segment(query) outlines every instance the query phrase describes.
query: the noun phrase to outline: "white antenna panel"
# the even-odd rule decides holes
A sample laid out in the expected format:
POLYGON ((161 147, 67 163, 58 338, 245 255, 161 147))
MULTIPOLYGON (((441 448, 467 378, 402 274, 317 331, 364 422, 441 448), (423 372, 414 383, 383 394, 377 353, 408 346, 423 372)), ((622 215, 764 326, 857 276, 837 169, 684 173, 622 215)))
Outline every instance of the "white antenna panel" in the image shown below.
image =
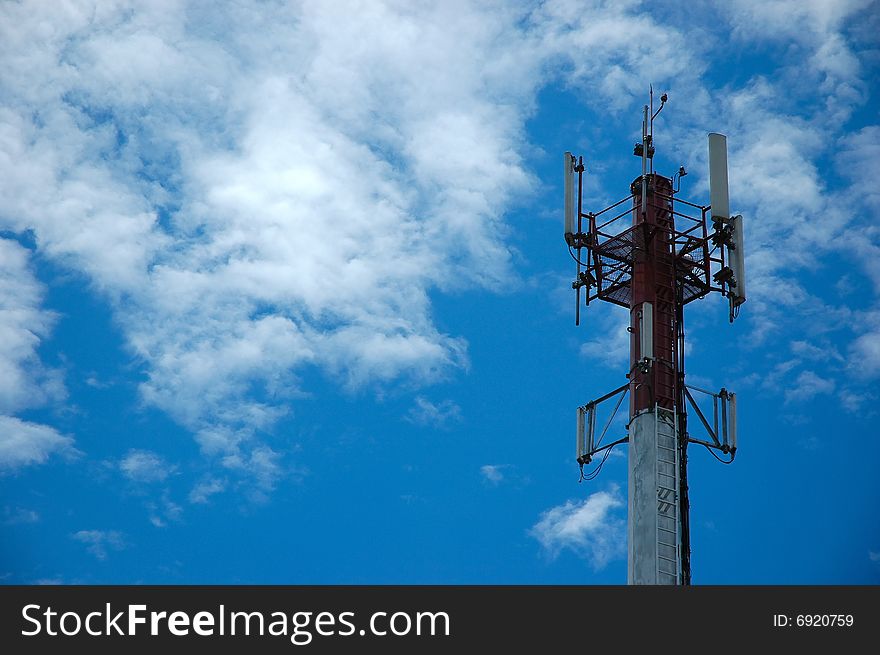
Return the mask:
POLYGON ((574 177, 575 169, 575 159, 570 152, 564 152, 564 232, 566 236, 573 234, 574 230, 576 205, 575 198, 575 181, 574 177))
POLYGON ((579 458, 586 453, 585 436, 585 412, 583 407, 577 407, 577 458, 579 458))
POLYGON ((651 303, 643 302, 641 312, 641 317, 639 329, 640 345, 640 357, 653 359, 653 327, 654 323, 653 318, 653 307, 651 303))
POLYGON ((708 137, 709 157, 709 178, 711 213, 713 218, 718 217, 726 219, 730 216, 729 205, 727 153, 727 136, 717 133, 710 133, 708 137))
POLYGON ((590 405, 588 419, 586 443, 587 453, 592 453, 595 447, 595 433, 596 411, 596 405, 590 405))
POLYGON ((736 403, 736 394, 732 392, 729 396, 729 412, 730 416, 729 420, 730 426, 729 434, 730 440, 730 446, 731 450, 736 450, 737 446, 737 426, 736 403))
POLYGON ((728 249, 731 270, 733 271, 736 286, 734 290, 735 294, 733 301, 734 307, 746 301, 746 285, 744 265, 744 244, 743 217, 740 215, 732 217, 731 222, 733 229, 732 240, 733 250, 728 249))

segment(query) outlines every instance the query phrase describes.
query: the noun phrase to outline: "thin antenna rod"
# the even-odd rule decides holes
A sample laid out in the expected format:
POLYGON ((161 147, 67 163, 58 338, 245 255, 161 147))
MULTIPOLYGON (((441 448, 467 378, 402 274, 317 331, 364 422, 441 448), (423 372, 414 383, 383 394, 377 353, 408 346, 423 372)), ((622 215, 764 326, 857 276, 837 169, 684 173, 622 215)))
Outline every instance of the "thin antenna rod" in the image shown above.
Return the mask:
POLYGON ((646 214, 647 206, 647 171, 648 149, 649 145, 648 141, 649 107, 645 104, 644 109, 642 137, 642 169, 641 192, 641 212, 643 216, 646 214))
MULTIPOLYGON (((653 122, 655 115, 653 109, 653 87, 652 83, 649 87, 650 118, 648 134, 649 133, 648 143, 653 146, 653 122)), ((649 167, 651 175, 653 173, 653 157, 650 157, 649 167)))

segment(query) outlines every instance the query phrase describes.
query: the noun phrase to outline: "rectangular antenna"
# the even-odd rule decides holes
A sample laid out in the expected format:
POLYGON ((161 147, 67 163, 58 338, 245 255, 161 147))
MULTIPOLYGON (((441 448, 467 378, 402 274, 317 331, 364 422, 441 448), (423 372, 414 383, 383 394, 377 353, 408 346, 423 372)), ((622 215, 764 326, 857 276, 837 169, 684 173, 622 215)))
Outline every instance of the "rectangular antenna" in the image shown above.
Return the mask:
POLYGON ((568 237, 574 233, 576 204, 574 196, 575 184, 574 176, 575 170, 575 159, 570 152, 564 152, 564 231, 567 243, 569 241, 568 237))
POLYGON ((645 302, 642 305, 639 330, 640 344, 640 357, 653 359, 653 307, 651 303, 645 302))
POLYGON ((577 407, 577 458, 579 458, 586 453, 585 438, 585 424, 584 407, 577 407))
POLYGON ((595 434, 596 412, 596 404, 589 404, 589 412, 587 430, 587 439, 586 441, 587 453, 592 453, 595 448, 595 434))
POLYGON ((711 214, 713 219, 717 217, 724 219, 729 218, 728 170, 727 161, 727 143, 726 136, 718 133, 710 133, 708 137, 709 157, 709 179, 711 214))
POLYGON ((737 426, 736 403, 736 394, 732 392, 729 396, 730 424, 730 447, 732 451, 735 451, 737 447, 737 426))
POLYGON ((732 250, 728 248, 729 258, 729 264, 733 272, 736 285, 732 290, 735 296, 732 300, 734 308, 746 301, 746 286, 744 264, 744 243, 743 218, 740 214, 731 218, 731 224, 733 228, 732 239, 732 250))

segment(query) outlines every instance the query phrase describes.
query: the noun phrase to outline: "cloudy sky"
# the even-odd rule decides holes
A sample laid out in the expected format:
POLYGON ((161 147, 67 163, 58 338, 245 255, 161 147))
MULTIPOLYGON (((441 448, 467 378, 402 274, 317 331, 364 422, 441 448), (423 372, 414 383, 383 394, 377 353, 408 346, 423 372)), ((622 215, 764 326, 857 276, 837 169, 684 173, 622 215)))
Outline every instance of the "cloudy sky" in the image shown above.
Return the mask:
POLYGON ((623 383, 627 361, 624 309, 592 304, 575 329, 571 263, 562 239, 560 158, 566 149, 586 157, 585 204, 597 210, 625 196, 640 164, 631 154, 650 83, 670 99, 655 125, 656 169, 668 175, 686 165, 682 195, 707 205, 706 132, 721 131, 729 137, 732 210, 745 215, 750 297, 735 325, 728 325, 724 300, 714 296, 688 306, 689 380, 739 393, 741 450, 734 466, 721 466, 703 450, 690 451, 694 583, 880 583, 880 484, 873 452, 880 372, 880 118, 877 113, 880 6, 869 0, 736 0, 732 2, 298 2, 37 1, 0 3, 0 568, 3 583, 625 583, 626 458, 619 448, 596 480, 579 484, 574 455, 574 408, 623 383))

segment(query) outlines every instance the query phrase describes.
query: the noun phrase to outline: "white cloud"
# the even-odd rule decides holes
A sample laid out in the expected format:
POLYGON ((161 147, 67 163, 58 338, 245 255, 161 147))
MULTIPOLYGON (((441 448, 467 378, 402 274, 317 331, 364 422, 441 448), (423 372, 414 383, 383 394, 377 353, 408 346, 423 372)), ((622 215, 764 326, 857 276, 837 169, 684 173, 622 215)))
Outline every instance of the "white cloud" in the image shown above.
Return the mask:
POLYGON ((169 521, 176 522, 181 520, 184 508, 172 501, 166 491, 162 496, 160 502, 150 502, 145 505, 148 511, 148 518, 151 524, 158 528, 166 527, 169 521))
POLYGON ((822 94, 825 101, 823 109, 836 119, 841 120, 849 116, 853 104, 864 100, 867 95, 867 86, 863 78, 866 73, 858 56, 858 46, 852 39, 851 25, 862 20, 871 10, 872 0, 827 0, 762 2, 758 0, 738 0, 725 6, 731 20, 734 32, 740 39, 751 42, 765 40, 787 48, 789 56, 789 70, 784 72, 791 87, 810 88, 822 94))
POLYGON ((485 480, 492 484, 497 486, 499 484, 504 480, 504 476, 503 469, 507 467, 504 465, 487 465, 489 464, 481 466, 480 471, 485 480))
POLYGON ((861 378, 874 378, 880 375, 880 331, 870 331, 860 336, 852 343, 850 356, 851 368, 855 374, 861 378))
POLYGON ((30 252, 12 240, 0 238, 0 412, 11 413, 22 409, 41 405, 49 401, 63 399, 64 387, 58 372, 48 369, 40 362, 38 351, 41 341, 48 336, 56 318, 54 314, 41 308, 44 289, 31 273, 29 264, 30 252))
MULTIPOLYGON (((880 174, 880 125, 868 125, 858 131, 841 137, 838 142, 838 150, 835 156, 836 167, 841 174, 855 183, 862 182, 866 177, 872 179, 880 174)), ((876 211, 880 210, 880 191, 872 187, 858 184, 858 193, 876 211)), ((875 278, 875 285, 880 291, 880 278, 875 278)))
POLYGON ((785 399, 786 403, 794 401, 805 402, 810 400, 816 396, 822 394, 829 394, 833 392, 835 388, 835 381, 823 378, 811 371, 802 371, 798 376, 791 387, 786 389, 785 394, 785 399))
MULTIPOLYGON (((118 462, 118 468, 129 480, 140 485, 152 485, 165 482, 170 476, 177 474, 177 466, 170 464, 155 452, 139 449, 132 449, 118 462)), ((175 522, 181 519, 183 511, 182 507, 170 499, 170 491, 166 488, 161 488, 158 494, 158 499, 145 502, 149 522, 159 528, 167 527, 168 521, 175 522)))
POLYGON ((624 556, 626 547, 625 520, 614 515, 614 510, 624 506, 618 487, 612 487, 609 491, 595 492, 583 501, 569 501, 545 511, 530 532, 551 556, 555 557, 562 549, 568 549, 588 560, 595 569, 601 569, 613 560, 624 556))
POLYGON ((822 343, 818 345, 804 341, 796 340, 790 344, 791 349, 794 354, 809 360, 824 362, 831 360, 841 362, 845 361, 843 357, 831 343, 822 343))
POLYGON ((281 454, 267 446, 259 446, 252 449, 246 457, 237 453, 228 455, 222 459, 223 465, 230 470, 246 472, 256 483, 256 488, 253 492, 253 497, 256 501, 265 499, 265 495, 273 489, 278 479, 286 473, 292 472, 283 468, 279 462, 281 454))
POLYGON ((597 363, 609 368, 626 368, 629 362, 630 352, 629 314, 625 310, 615 307, 611 307, 613 313, 606 311, 602 313, 596 312, 585 318, 581 321, 589 321, 590 331, 594 338, 582 344, 579 353, 593 363, 597 363))
POLYGON ((417 396, 414 401, 414 406, 410 408, 405 418, 412 423, 438 428, 443 428, 462 419, 460 405, 451 400, 443 400, 436 404, 421 396, 417 396))
POLYGON ((559 68, 566 71, 567 81, 592 92, 584 100, 589 103, 611 103, 610 110, 631 106, 634 98, 641 98, 652 81, 656 88, 684 78, 694 79, 705 65, 688 44, 684 32, 655 19, 639 2, 596 2, 588 3, 564 0, 545 2, 532 18, 538 27, 537 36, 541 41, 541 54, 555 56, 565 63, 559 68))
POLYGON ((762 2, 758 0, 735 0, 726 6, 731 14, 734 25, 740 32, 740 37, 752 39, 757 35, 774 40, 786 40, 792 37, 810 41, 836 34, 846 19, 870 5, 872 0, 777 0, 773 2, 762 2))
POLYGON ((13 508, 9 506, 4 506, 3 510, 4 524, 9 525, 36 523, 40 521, 39 513, 35 511, 19 507, 13 508))
POLYGON ((194 504, 203 504, 208 503, 211 496, 223 492, 226 487, 226 481, 214 478, 208 478, 196 484, 189 494, 189 501, 194 504))
POLYGON ((858 412, 866 402, 870 401, 870 397, 868 394, 852 392, 854 391, 844 389, 839 392, 840 401, 845 410, 854 413, 858 412))
MULTIPOLYGON (((52 427, 22 420, 11 415, 21 410, 61 401, 66 394, 60 372, 44 366, 38 353, 42 340, 48 337, 56 318, 54 314, 41 308, 44 290, 30 270, 30 251, 11 240, 0 237, 0 472, 45 462, 52 454, 74 455, 73 439, 60 433, 52 427)), ((0 133, 0 161, 3 155, 2 138, 0 133)))
POLYGON ((165 481, 169 475, 174 473, 176 467, 168 464, 156 453, 146 450, 131 449, 118 465, 120 469, 126 477, 133 481, 147 483, 165 481))
POLYGON ((100 380, 97 376, 93 375, 89 375, 82 380, 86 383, 85 384, 95 389, 105 389, 111 386, 111 382, 104 382, 100 380))
POLYGON ((226 6, 218 15, 185 3, 53 10, 43 4, 3 5, 3 45, 5 107, 0 114, 0 204, 5 228, 33 228, 43 254, 84 273, 112 304, 131 350, 147 365, 142 397, 196 432, 219 430, 234 435, 223 450, 228 462, 249 461, 265 475, 272 468, 253 431, 272 427, 299 386, 295 371, 311 364, 328 369, 353 387, 408 377, 421 385, 467 364, 465 342, 435 329, 427 293, 433 288, 497 287, 514 279, 500 213, 532 181, 521 164, 522 128, 538 62, 506 44, 520 38, 517 9, 441 4, 414 11, 379 2, 361 7, 355 21, 342 6, 319 4, 283 8, 226 6))
POLYGON ((876 563, 880 563, 880 552, 870 551, 869 550, 868 556, 870 561, 876 563))
POLYGON ((72 537, 75 541, 85 544, 87 551, 93 555, 99 560, 105 560, 108 555, 108 549, 113 550, 122 550, 125 546, 123 536, 120 532, 113 530, 82 530, 73 534, 72 537))
POLYGON ((73 446, 74 440, 61 434, 55 429, 45 425, 23 421, 14 417, 0 415, 0 472, 8 471, 26 466, 43 463, 51 456, 56 454, 72 456, 79 453, 73 446))

